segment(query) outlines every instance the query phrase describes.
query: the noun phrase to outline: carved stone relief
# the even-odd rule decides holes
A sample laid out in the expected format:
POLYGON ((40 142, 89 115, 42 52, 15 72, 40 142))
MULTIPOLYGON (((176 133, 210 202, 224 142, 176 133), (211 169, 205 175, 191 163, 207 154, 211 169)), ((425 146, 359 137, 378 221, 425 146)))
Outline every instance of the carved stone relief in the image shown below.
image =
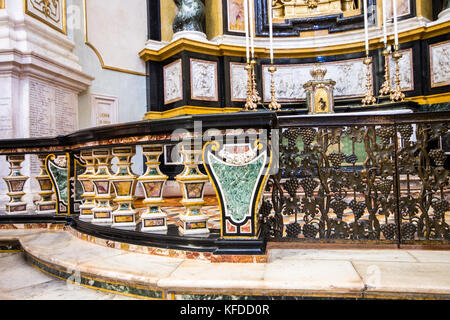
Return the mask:
POLYGON ((181 59, 180 59, 168 65, 164 66, 163 70, 164 82, 164 103, 167 104, 175 102, 183 99, 183 89, 182 72, 182 68, 181 59))
POLYGON ((441 86, 450 85, 450 41, 438 43, 430 46, 430 60, 431 87, 437 87, 441 86))
MULTIPOLYGON (((365 88, 366 66, 362 63, 363 59, 354 59, 337 62, 323 63, 328 70, 326 78, 336 81, 334 93, 335 97, 357 97, 365 95, 365 88)), ((277 99, 284 102, 294 102, 306 99, 306 94, 303 85, 308 81, 312 79, 310 71, 314 64, 305 64, 303 65, 278 65, 274 76, 276 92, 275 94, 277 99)), ((265 65, 263 69, 264 101, 270 101, 270 75, 268 70, 269 66, 265 65)))
POLYGON ((217 71, 217 63, 210 61, 192 59, 190 60, 191 70, 191 98, 194 99, 199 100, 218 101, 218 94, 217 71))
POLYGON ((246 64, 242 63, 230 63, 230 67, 231 97, 231 101, 245 101, 247 96, 247 72, 245 69, 246 64))

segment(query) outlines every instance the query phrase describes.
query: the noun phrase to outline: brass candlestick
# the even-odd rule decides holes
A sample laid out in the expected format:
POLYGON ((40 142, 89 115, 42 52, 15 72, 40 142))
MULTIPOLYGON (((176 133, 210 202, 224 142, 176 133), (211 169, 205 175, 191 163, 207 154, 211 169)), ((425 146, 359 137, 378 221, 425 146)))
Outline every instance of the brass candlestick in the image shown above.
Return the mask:
POLYGON ((245 67, 245 69, 247 72, 247 77, 248 75, 247 82, 247 97, 245 107, 245 111, 256 110, 257 106, 253 98, 253 91, 252 70, 252 66, 249 62, 245 67))
POLYGON ((382 53, 385 58, 385 73, 384 78, 385 80, 379 92, 380 96, 387 96, 391 94, 392 94, 393 90, 391 86, 390 70, 389 57, 390 53, 390 49, 386 48, 385 48, 382 53))
POLYGON ((281 110, 281 106, 277 101, 277 100, 275 96, 275 87, 274 74, 277 69, 276 67, 272 65, 268 70, 271 74, 271 100, 269 104, 269 109, 272 110, 279 111, 281 110))
POLYGON ((403 56, 402 54, 398 52, 398 48, 396 47, 395 46, 395 51, 393 54, 393 58, 395 61, 395 87, 391 93, 390 98, 392 102, 400 102, 404 101, 405 97, 404 93, 402 93, 400 85, 400 76, 399 61, 403 56))
POLYGON ((251 63, 252 77, 252 93, 253 101, 256 105, 261 103, 261 101, 262 101, 256 88, 256 74, 255 70, 256 62, 253 58, 250 63, 251 63))
POLYGON ((362 101, 363 105, 370 105, 375 103, 376 101, 375 97, 373 95, 371 72, 370 67, 372 63, 372 58, 368 56, 364 59, 363 63, 367 66, 366 86, 367 91, 365 96, 363 100, 362 101))

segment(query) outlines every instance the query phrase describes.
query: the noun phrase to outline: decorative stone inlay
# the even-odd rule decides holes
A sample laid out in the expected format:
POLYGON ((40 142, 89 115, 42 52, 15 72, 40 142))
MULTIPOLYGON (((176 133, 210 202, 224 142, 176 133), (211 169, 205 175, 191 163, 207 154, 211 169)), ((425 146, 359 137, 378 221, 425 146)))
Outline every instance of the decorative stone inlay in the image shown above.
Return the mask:
POLYGON ((111 149, 107 148, 102 149, 93 149, 93 156, 97 164, 97 169, 95 174, 92 178, 94 184, 95 196, 95 208, 92 209, 93 215, 92 223, 103 225, 110 225, 113 223, 112 212, 113 209, 110 203, 112 197, 110 193, 111 181, 111 174, 110 169, 112 157, 111 153, 111 149))
POLYGON ((53 28, 63 33, 66 33, 66 11, 65 7, 66 3, 66 0, 24 0, 25 8, 25 12, 29 15, 44 23, 53 28))
POLYGON ((253 146, 247 143, 222 145, 216 140, 205 145, 203 152, 203 156, 209 177, 214 185, 220 203, 221 211, 221 234, 223 238, 230 237, 239 238, 254 237, 257 235, 258 223, 256 213, 260 203, 263 188, 265 183, 265 177, 269 168, 270 159, 267 151, 260 142, 255 142, 253 146), (231 156, 234 152, 235 156, 231 156))
POLYGON ((39 194, 41 198, 40 201, 36 203, 37 207, 37 214, 56 214, 56 202, 52 198, 54 193, 53 188, 50 177, 47 171, 45 163, 46 161, 46 154, 41 154, 37 156, 41 163, 40 167, 41 171, 39 175, 35 177, 38 181, 40 186, 41 192, 40 190, 39 194))
POLYGON ((9 192, 6 194, 10 197, 10 201, 6 205, 6 214, 27 214, 27 203, 21 200, 25 193, 23 190, 25 183, 30 177, 23 176, 21 172, 21 164, 25 159, 25 155, 11 155, 6 157, 7 162, 11 165, 9 166, 10 172, 9 176, 3 178, 7 184, 9 192))
POLYGON ((185 209, 185 213, 180 216, 181 225, 179 228, 180 234, 200 234, 209 233, 209 229, 207 227, 208 215, 202 213, 202 207, 204 203, 203 197, 204 193, 204 184, 208 181, 208 177, 200 172, 198 166, 201 163, 200 158, 202 153, 201 149, 197 149, 190 141, 185 141, 179 144, 179 151, 182 155, 183 159, 184 169, 176 178, 180 186, 182 192, 183 198, 181 202, 185 209))
POLYGON ((160 207, 164 202, 162 197, 165 184, 168 177, 161 172, 159 168, 160 165, 159 158, 163 153, 163 145, 144 145, 142 147, 143 153, 146 158, 146 163, 147 169, 145 173, 136 180, 144 187, 145 198, 143 202, 146 207, 146 211, 141 216, 141 231, 146 232, 167 232, 167 215, 160 207))

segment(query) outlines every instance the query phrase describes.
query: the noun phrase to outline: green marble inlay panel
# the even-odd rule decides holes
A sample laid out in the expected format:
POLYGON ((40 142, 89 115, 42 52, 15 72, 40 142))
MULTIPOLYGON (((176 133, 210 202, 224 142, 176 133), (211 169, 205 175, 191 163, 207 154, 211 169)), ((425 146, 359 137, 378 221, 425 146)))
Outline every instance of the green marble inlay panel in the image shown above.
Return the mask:
POLYGON ((246 217, 251 215, 251 207, 252 199, 254 195, 255 187, 262 173, 263 166, 264 166, 266 157, 262 154, 254 160, 246 165, 238 166, 227 164, 210 153, 209 160, 210 166, 217 181, 225 202, 226 208, 225 216, 229 216, 236 222, 242 222, 246 217))
POLYGON ((67 204, 68 203, 67 190, 68 184, 67 186, 68 180, 68 169, 66 168, 62 168, 56 165, 52 162, 50 160, 49 165, 50 173, 54 179, 56 183, 56 187, 58 191, 59 195, 59 197, 63 203, 67 204))

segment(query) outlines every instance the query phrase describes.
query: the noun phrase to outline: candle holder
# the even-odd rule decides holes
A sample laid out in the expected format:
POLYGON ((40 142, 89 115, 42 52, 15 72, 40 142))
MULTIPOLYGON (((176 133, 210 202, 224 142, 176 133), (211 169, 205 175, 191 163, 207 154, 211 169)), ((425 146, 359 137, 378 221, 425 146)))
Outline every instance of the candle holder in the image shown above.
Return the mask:
POLYGON ((277 70, 277 68, 276 67, 272 65, 268 70, 271 74, 271 100, 269 104, 269 109, 272 110, 279 111, 281 110, 281 106, 278 102, 275 96, 275 87, 274 74, 277 70))
POLYGON ((253 58, 250 63, 251 63, 252 77, 252 93, 253 101, 256 105, 261 103, 262 100, 261 97, 260 97, 256 87, 256 71, 255 73, 256 62, 253 58))
POLYGON ((390 95, 390 98, 392 102, 400 102, 404 101, 405 97, 404 93, 401 91, 400 80, 400 74, 399 61, 403 56, 402 54, 398 52, 398 49, 396 45, 393 55, 392 55, 395 62, 395 86, 393 90, 390 95))
POLYGON ((385 73, 384 78, 385 80, 379 92, 380 96, 388 96, 392 94, 393 90, 391 86, 390 69, 389 59, 390 53, 391 53, 389 48, 385 48, 382 53, 385 58, 385 73))
POLYGON ((247 72, 247 96, 245 106, 245 111, 251 111, 256 110, 257 106, 255 102, 254 104, 253 97, 253 92, 252 73, 252 66, 249 62, 245 67, 245 69, 247 72))
POLYGON ((40 168, 41 171, 39 175, 35 177, 39 184, 41 189, 38 193, 41 198, 39 202, 36 203, 37 209, 37 214, 56 214, 56 201, 53 200, 53 188, 50 177, 45 166, 46 158, 46 154, 39 154, 38 158, 41 163, 40 168))
POLYGON ((113 201, 118 205, 116 210, 112 212, 113 222, 112 227, 114 228, 134 230, 136 229, 136 211, 133 207, 134 195, 136 184, 136 175, 134 175, 131 169, 131 160, 135 153, 135 146, 128 146, 126 147, 118 147, 112 149, 112 155, 118 160, 117 165, 117 170, 116 174, 110 177, 110 181, 114 189, 116 196, 113 201))
POLYGON ((167 232, 167 214, 159 208, 164 203, 163 196, 163 189, 168 177, 161 172, 159 168, 160 165, 159 158, 163 152, 163 145, 143 145, 143 154, 147 160, 146 164, 147 168, 146 172, 137 179, 144 189, 145 195, 145 199, 143 203, 146 207, 146 211, 141 216, 141 232, 167 232))
POLYGON ((362 102, 364 106, 373 104, 377 101, 373 95, 373 89, 371 73, 372 58, 368 56, 364 59, 363 63, 367 66, 366 85, 366 94, 362 101, 362 102))

